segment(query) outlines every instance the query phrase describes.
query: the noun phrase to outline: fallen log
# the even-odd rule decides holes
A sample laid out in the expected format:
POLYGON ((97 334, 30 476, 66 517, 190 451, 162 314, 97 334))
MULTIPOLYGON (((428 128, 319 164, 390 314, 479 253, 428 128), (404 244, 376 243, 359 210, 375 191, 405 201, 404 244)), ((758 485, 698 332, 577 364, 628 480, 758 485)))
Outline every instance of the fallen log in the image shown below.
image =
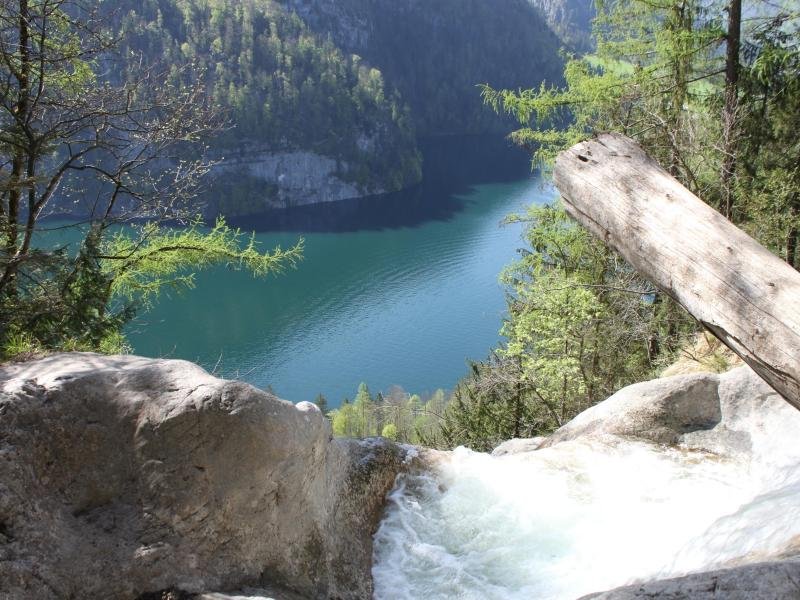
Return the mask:
POLYGON ((571 216, 624 257, 636 270, 679 303, 706 328, 737 354, 794 407, 800 409, 800 273, 763 247, 680 184, 643 151, 634 141, 617 134, 602 134, 562 152, 557 159, 554 174, 566 210, 571 216))

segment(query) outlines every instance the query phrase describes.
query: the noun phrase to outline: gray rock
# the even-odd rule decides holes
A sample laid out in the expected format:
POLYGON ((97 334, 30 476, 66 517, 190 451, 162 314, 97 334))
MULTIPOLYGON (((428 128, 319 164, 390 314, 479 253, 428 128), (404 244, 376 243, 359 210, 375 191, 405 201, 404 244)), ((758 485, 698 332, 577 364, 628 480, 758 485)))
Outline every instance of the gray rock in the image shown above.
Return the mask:
POLYGON ((702 373, 674 376, 635 384, 624 388, 606 400, 584 411, 540 443, 537 448, 547 448, 566 441, 590 437, 614 437, 630 438, 661 444, 668 444, 694 450, 702 450, 726 456, 745 455, 753 461, 768 457, 771 462, 782 456, 791 461, 799 459, 794 452, 773 451, 780 440, 791 439, 800 425, 800 413, 785 401, 748 366, 742 366, 722 374, 702 373))
POLYGON ((761 563, 688 575, 683 577, 627 586, 604 592, 585 596, 580 600, 637 600, 658 598, 665 600, 800 600, 800 560, 788 560, 761 563))
POLYGON ((342 173, 347 171, 348 166, 333 158, 306 151, 287 151, 281 152, 269 149, 250 148, 237 154, 230 154, 213 166, 212 173, 215 177, 223 175, 239 176, 245 174, 262 182, 275 185, 276 197, 264 197, 263 204, 252 207, 254 211, 273 208, 329 202, 362 197, 367 195, 384 193, 383 189, 361 189, 352 183, 345 180, 342 173))
POLYGON ((787 452, 785 447, 777 451, 781 441, 795 437, 800 421, 800 412, 784 400, 749 367, 743 366, 719 375, 718 396, 721 416, 719 424, 712 429, 687 432, 680 437, 681 445, 692 448, 700 448, 726 456, 746 455, 753 460, 767 460, 773 462, 783 455, 789 461, 797 458, 794 452, 787 452))
POLYGON ((606 400, 584 411, 547 438, 540 447, 549 447, 563 441, 589 436, 612 435, 636 438, 652 442, 670 444, 677 443, 682 435, 691 431, 711 429, 720 422, 722 415, 718 393, 719 375, 703 373, 676 376, 635 384, 624 388, 606 400))
POLYGON ((531 438, 518 438, 505 441, 496 447, 491 454, 493 456, 501 456, 517 454, 533 451, 539 448, 542 443, 546 438, 544 435, 531 438))
POLYGON ((385 497, 403 463, 404 450, 384 440, 333 440, 329 424, 312 403, 293 405, 243 383, 217 379, 189 362, 74 353, 0 367, 0 595, 1 599, 100 598, 134 598, 143 593, 173 588, 196 593, 275 583, 310 598, 370 598, 371 536, 376 527, 385 497))

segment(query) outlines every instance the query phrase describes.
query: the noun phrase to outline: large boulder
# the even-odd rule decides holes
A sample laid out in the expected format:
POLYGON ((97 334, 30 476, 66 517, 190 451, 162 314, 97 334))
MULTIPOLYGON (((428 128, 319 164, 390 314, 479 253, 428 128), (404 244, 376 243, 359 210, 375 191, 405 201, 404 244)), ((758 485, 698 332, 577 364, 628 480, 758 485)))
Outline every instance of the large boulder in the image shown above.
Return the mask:
MULTIPOLYGON (((535 443, 533 448, 519 441, 519 451, 552 447, 571 440, 594 438, 604 439, 625 438, 712 452, 727 456, 739 454, 754 460, 767 459, 772 462, 782 457, 788 461, 800 461, 800 453, 782 446, 779 452, 772 452, 781 441, 792 438, 800 421, 800 412, 785 401, 749 367, 742 366, 722 374, 702 373, 673 376, 635 384, 624 388, 606 400, 584 411, 555 432, 542 440, 535 438, 527 443, 535 443)), ((496 449, 501 452, 516 448, 507 442, 496 449)))
POLYGON ((614 435, 637 438, 656 443, 676 443, 683 434, 692 431, 712 428, 721 421, 721 411, 718 393, 719 377, 714 374, 705 373, 670 377, 639 383, 624 388, 606 400, 582 412, 546 439, 539 447, 549 447, 564 441, 591 436, 614 435))
POLYGON ((218 379, 186 361, 74 353, 0 367, 0 599, 86 598, 128 599, 165 589, 198 592, 277 584, 310 598, 370 598, 372 591, 370 572, 373 534, 386 496, 404 462, 403 449, 385 441, 333 440, 329 423, 312 403, 291 404, 243 383, 218 379))

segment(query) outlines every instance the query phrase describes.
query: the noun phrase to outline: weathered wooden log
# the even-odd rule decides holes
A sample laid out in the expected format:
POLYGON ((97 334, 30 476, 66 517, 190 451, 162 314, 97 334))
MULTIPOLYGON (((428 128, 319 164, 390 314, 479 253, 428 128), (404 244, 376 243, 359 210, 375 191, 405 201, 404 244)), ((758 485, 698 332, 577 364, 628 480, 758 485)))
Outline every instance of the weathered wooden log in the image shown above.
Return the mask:
POLYGON ((555 183, 562 196, 566 210, 580 223, 618 252, 641 274, 678 302, 705 327, 737 354, 794 407, 800 409, 800 274, 690 192, 664 170, 633 141, 618 134, 602 134, 594 139, 580 143, 559 155, 555 168, 555 183))

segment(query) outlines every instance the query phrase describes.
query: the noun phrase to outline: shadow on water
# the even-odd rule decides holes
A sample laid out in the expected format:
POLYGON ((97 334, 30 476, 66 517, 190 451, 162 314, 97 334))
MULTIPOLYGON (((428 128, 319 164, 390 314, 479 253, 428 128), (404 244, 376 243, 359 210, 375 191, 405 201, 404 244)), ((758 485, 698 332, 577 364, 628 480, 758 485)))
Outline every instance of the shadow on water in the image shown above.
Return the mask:
POLYGON ((465 197, 476 185, 517 181, 530 172, 530 160, 526 153, 499 136, 449 136, 422 140, 420 146, 423 156, 423 181, 412 188, 384 195, 276 210, 245 217, 227 219, 231 225, 244 229, 265 232, 335 233, 394 229, 418 227, 430 221, 448 221, 465 208, 465 197))

